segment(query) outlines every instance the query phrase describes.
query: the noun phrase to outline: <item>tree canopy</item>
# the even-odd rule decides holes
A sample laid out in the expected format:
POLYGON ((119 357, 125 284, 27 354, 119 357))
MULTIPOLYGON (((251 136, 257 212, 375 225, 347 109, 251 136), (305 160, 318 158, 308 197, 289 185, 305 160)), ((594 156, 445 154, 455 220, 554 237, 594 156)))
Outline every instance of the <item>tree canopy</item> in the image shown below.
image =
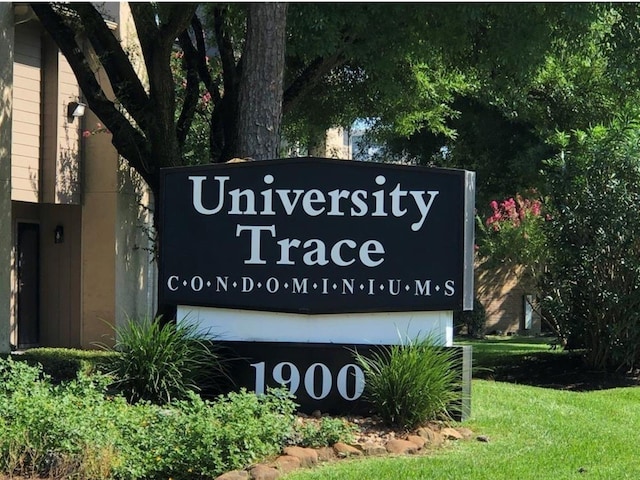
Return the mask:
MULTIPOLYGON (((130 3, 146 75, 140 79, 134 61, 93 3, 31 3, 42 24, 70 63, 90 108, 112 134, 112 144, 149 185, 158 203, 159 172, 162 167, 225 161, 237 156, 261 159, 277 156, 281 138, 310 144, 329 127, 350 125, 359 118, 371 123, 371 138, 382 145, 381 158, 472 169, 478 172, 478 207, 515 212, 513 204, 488 203, 535 186, 542 195, 563 190, 576 197, 590 194, 579 185, 548 182, 549 159, 572 154, 570 148, 577 149, 576 158, 596 159, 585 172, 599 172, 596 166, 608 156, 596 145, 591 149, 562 142, 571 132, 598 131, 600 124, 632 124, 638 117, 639 89, 640 5, 633 3, 289 3, 130 3), (107 74, 113 94, 95 79, 98 68, 107 74)), ((632 155, 623 155, 616 171, 602 173, 603 180, 615 182, 632 162, 635 148, 632 155)), ((589 253, 570 264, 557 264, 558 272, 574 272, 588 264, 589 253)), ((573 236, 558 239, 558 250, 571 245, 573 236)), ((624 187, 615 210, 624 213, 624 187)), ((568 289, 566 298, 583 300, 568 289)), ((614 220, 625 223, 623 213, 614 220)), ((540 212, 531 216, 541 223, 540 212)))
POLYGON ((504 33, 507 43, 496 40, 495 46, 502 45, 504 53, 488 55, 484 61, 475 64, 469 56, 465 73, 467 88, 457 92, 449 105, 454 112, 445 121, 445 128, 440 131, 419 124, 407 130, 405 118, 421 113, 422 107, 409 107, 399 116, 383 117, 374 133, 387 148, 382 152, 388 158, 404 158, 418 163, 467 168, 478 172, 478 207, 489 213, 489 201, 512 196, 528 188, 543 188, 543 161, 559 151, 554 138, 558 132, 569 132, 611 122, 619 116, 635 116, 639 88, 635 45, 640 37, 637 24, 640 11, 636 4, 581 4, 531 5, 532 10, 513 11, 496 4, 486 8, 499 10, 513 16, 513 24, 519 26, 504 33), (519 28, 530 16, 536 25, 529 31, 538 41, 527 38, 527 31, 519 28), (525 51, 521 60, 509 61, 508 51, 516 53, 524 45, 525 51), (537 49, 532 55, 526 52, 527 44, 537 49), (513 34, 523 36, 522 41, 513 41, 513 34))

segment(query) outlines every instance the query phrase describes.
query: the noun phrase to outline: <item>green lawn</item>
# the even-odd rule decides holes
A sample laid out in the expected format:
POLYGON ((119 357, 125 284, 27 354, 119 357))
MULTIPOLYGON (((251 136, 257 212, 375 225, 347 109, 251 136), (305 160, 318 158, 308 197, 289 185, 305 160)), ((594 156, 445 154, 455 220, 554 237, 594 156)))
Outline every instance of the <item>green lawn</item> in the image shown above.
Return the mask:
MULTIPOLYGON (((638 444, 640 440, 640 388, 635 387, 587 392, 570 392, 474 379, 472 391, 472 418, 463 424, 478 434, 487 435, 490 439, 489 444, 473 440, 452 444, 434 453, 412 457, 370 459, 338 462, 321 466, 313 470, 296 472, 287 476, 286 480, 335 480, 470 479, 505 480, 596 479, 611 480, 640 478, 640 463, 638 459, 638 444)), ((491 340, 476 349, 485 354, 484 365, 491 366, 491 358, 500 363, 520 351, 520 355, 538 352, 549 352, 549 346, 539 339, 515 339, 491 340)))
POLYGON ((489 368, 516 360, 530 354, 542 355, 563 353, 561 349, 552 349, 552 345, 555 339, 551 337, 491 336, 481 340, 459 340, 455 341, 455 345, 471 345, 473 349, 474 366, 481 368, 489 368))

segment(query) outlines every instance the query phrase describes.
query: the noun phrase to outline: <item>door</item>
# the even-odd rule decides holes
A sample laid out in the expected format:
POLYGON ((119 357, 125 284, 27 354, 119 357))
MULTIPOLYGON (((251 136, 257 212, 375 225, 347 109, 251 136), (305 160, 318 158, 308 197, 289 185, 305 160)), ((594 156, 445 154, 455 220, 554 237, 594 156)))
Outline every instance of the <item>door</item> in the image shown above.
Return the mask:
POLYGON ((38 346, 39 342, 39 254, 39 225, 32 223, 18 223, 17 254, 17 315, 18 337, 18 348, 24 348, 38 346))

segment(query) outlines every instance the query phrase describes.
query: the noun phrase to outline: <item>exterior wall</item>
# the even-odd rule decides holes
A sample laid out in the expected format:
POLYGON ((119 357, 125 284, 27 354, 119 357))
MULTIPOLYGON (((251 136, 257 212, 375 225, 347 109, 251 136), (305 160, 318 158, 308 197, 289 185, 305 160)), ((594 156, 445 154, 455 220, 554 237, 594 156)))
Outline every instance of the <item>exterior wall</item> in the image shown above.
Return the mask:
POLYGON ((317 140, 318 142, 310 146, 308 154, 311 156, 335 158, 338 159, 352 159, 352 154, 350 142, 347 131, 340 127, 330 129, 325 132, 324 136, 317 140))
POLYGON ((13 125, 11 165, 12 187, 12 200, 35 202, 39 201, 40 169, 41 90, 41 48, 40 33, 37 27, 33 22, 15 25, 15 59, 13 75, 13 125))
POLYGON ((10 351, 11 288, 12 241, 11 230, 11 158, 12 136, 12 101, 14 42, 14 19, 12 2, 0 2, 0 42, 3 46, 3 53, 0 57, 0 353, 6 353, 10 351))
POLYGON ((41 239, 40 237, 41 281, 40 303, 41 309, 40 344, 52 347, 80 347, 80 338, 81 252, 81 207, 74 205, 41 205, 39 209, 41 239), (62 242, 56 244, 53 237, 57 225, 63 227, 64 235, 62 242))
MULTIPOLYGON (((115 313, 115 299, 116 281, 114 252, 117 193, 118 182, 117 178, 118 156, 110 141, 110 134, 98 134, 85 139, 84 146, 85 163, 81 237, 82 261, 82 292, 81 309, 82 313, 81 348, 93 348, 96 341, 109 343, 113 335, 113 325, 115 313)), ((90 111, 85 117, 89 125, 94 125, 98 121, 90 111)))
MULTIPOLYGON (((153 201, 150 192, 142 178, 126 164, 126 160, 120 160, 118 172, 118 192, 115 223, 116 227, 116 306, 115 319, 116 325, 123 325, 129 319, 151 318, 155 313, 157 290, 157 270, 154 256, 152 236, 153 214, 153 201)), ((141 52, 135 27, 128 3, 107 3, 107 11, 118 25, 117 34, 129 52, 141 52)), ((139 62, 133 62, 138 76, 146 83, 146 71, 140 55, 139 62)))
MULTIPOLYGON (((113 146, 108 132, 83 139, 81 130, 98 128, 99 120, 88 110, 83 118, 67 118, 67 105, 72 101, 83 101, 76 80, 66 60, 29 12, 25 4, 19 7, 24 21, 14 25, 14 4, 0 3, 0 39, 8 54, 0 56, 0 221, 0 352, 9 351, 11 343, 17 344, 17 271, 14 259, 19 222, 39 224, 40 344, 49 346, 95 348, 97 342, 111 344, 114 336, 113 325, 121 323, 126 319, 153 315, 155 307, 156 277, 147 226, 152 220, 148 206, 152 203, 144 183, 124 165, 113 146), (64 229, 64 241, 53 241, 56 227, 64 229)), ((135 30, 127 3, 111 2, 103 5, 116 35, 135 39, 135 30)), ((95 76, 104 85, 108 85, 106 74, 99 69, 95 76)), ((127 44, 128 51, 135 51, 136 46, 127 44)))
POLYGON ((154 247, 150 229, 153 222, 151 210, 153 207, 149 192, 140 176, 127 166, 125 161, 121 161, 119 172, 119 193, 117 199, 116 222, 116 304, 115 321, 118 326, 125 324, 129 319, 134 320, 152 317, 155 313, 157 272, 153 249, 154 247))
POLYGON ((18 345, 18 330, 17 299, 18 293, 17 282, 18 282, 16 253, 17 249, 17 236, 18 238, 17 227, 19 222, 40 224, 39 205, 32 202, 19 202, 13 201, 11 207, 12 221, 10 230, 12 237, 12 255, 11 264, 12 268, 11 279, 11 297, 10 304, 11 308, 10 337, 11 345, 14 346, 18 345))
POLYGON ((485 333, 500 332, 504 334, 515 333, 539 334, 541 330, 541 320, 538 314, 532 313, 532 323, 529 328, 525 328, 525 296, 533 293, 532 289, 527 287, 525 282, 521 281, 520 269, 506 267, 495 269, 488 269, 479 264, 476 268, 476 296, 485 308, 486 316, 485 333))
MULTIPOLYGON (((96 342, 111 344, 114 339, 113 326, 122 324, 129 318, 135 319, 153 315, 155 308, 156 276, 149 237, 149 227, 152 223, 149 206, 152 202, 145 184, 136 174, 129 169, 111 144, 111 134, 101 133, 86 138, 83 145, 84 153, 82 231, 82 321, 81 344, 83 348, 94 348, 96 342)), ((101 10, 118 25, 115 33, 130 51, 135 52, 138 46, 128 4, 109 2, 102 5, 101 10)), ((84 119, 84 129, 93 130, 98 126, 99 121, 89 110, 84 119)), ((96 76, 102 85, 108 85, 107 75, 101 70, 96 70, 96 76)), ((103 88, 112 95, 107 86, 103 88)))
POLYGON ((327 131, 325 142, 325 152, 322 156, 327 156, 331 158, 344 159, 352 159, 352 154, 347 130, 341 128, 333 128, 327 131))
MULTIPOLYGON (((13 224, 12 233, 15 251, 18 222, 37 223, 40 228, 40 344, 53 347, 80 347, 80 341, 80 230, 81 207, 77 206, 65 206, 36 204, 29 202, 13 202, 12 209, 13 224), (62 243, 55 243, 54 234, 56 226, 62 226, 65 231, 62 243)), ((11 306, 12 310, 11 335, 11 344, 17 345, 16 280, 16 275, 14 270, 11 306)))
POLYGON ((80 173, 80 129, 82 118, 67 117, 67 107, 70 102, 80 100, 80 90, 74 75, 66 59, 59 51, 51 39, 45 37, 43 53, 43 70, 44 84, 43 127, 42 200, 47 203, 64 204, 81 204, 80 173))

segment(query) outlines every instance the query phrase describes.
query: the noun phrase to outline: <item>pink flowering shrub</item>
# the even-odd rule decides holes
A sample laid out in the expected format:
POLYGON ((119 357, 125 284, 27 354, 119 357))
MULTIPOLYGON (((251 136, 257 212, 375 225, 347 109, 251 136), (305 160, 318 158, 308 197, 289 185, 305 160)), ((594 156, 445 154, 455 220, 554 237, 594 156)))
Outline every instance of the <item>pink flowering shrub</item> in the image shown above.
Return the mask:
POLYGON ((535 278, 540 273, 547 254, 546 250, 547 244, 543 225, 549 216, 543 214, 544 204, 535 191, 526 196, 518 194, 514 198, 510 198, 500 201, 496 200, 490 201, 491 214, 484 220, 478 219, 478 246, 477 253, 482 259, 490 262, 495 265, 504 264, 518 265, 524 267, 528 274, 535 278))
MULTIPOLYGON (((524 221, 529 221, 534 217, 540 217, 541 213, 542 203, 539 199, 525 199, 521 196, 517 195, 515 200, 510 198, 499 203, 495 200, 489 203, 493 213, 486 220, 486 226, 491 228, 495 231, 500 231, 505 222, 514 228, 523 227, 524 221)), ((525 236, 527 232, 523 230, 525 236)))

